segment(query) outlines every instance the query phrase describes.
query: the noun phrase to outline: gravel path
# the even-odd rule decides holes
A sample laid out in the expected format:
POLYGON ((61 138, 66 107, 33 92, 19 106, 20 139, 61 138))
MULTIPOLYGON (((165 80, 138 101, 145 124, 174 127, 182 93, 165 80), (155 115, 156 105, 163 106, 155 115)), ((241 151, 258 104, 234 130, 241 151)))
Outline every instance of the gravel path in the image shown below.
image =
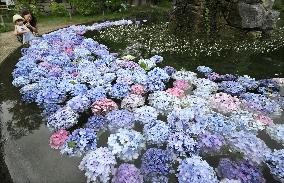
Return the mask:
MULTIPOLYGON (((0 33, 0 64, 17 48, 22 45, 21 44, 21 43, 16 40, 18 39, 14 36, 13 31, 9 31, 11 32, 0 33)), ((63 23, 65 24, 60 24, 50 25, 40 26, 39 33, 42 34, 55 30, 60 28, 65 27, 72 24, 73 23, 67 24, 63 23)))

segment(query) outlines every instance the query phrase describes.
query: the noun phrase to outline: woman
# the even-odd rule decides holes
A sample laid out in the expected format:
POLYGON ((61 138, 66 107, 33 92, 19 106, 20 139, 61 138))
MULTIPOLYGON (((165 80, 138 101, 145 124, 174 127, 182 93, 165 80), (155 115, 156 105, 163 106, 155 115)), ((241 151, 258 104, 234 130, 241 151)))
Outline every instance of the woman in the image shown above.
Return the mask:
POLYGON ((24 23, 30 30, 33 34, 37 34, 38 33, 37 26, 37 21, 36 19, 30 11, 26 10, 22 12, 22 16, 25 20, 24 23))
MULTIPOLYGON (((31 32, 36 36, 38 32, 37 27, 37 21, 35 17, 34 17, 30 11, 26 10, 25 9, 22 13, 22 17, 24 18, 24 24, 30 31, 31 32)), ((23 41, 23 33, 18 31, 17 30, 15 26, 15 31, 14 31, 17 37, 18 41, 22 43, 23 41)))

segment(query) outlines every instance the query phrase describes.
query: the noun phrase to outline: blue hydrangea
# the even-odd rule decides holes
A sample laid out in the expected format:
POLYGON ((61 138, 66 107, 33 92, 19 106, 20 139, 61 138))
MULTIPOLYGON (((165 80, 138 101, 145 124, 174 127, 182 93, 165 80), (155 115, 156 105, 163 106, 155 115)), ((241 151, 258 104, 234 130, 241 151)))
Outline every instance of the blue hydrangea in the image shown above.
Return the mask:
POLYGON ((243 86, 249 90, 253 90, 257 88, 259 85, 259 84, 255 79, 250 77, 246 75, 238 77, 237 82, 238 82, 243 86))
POLYGON ((266 158, 265 161, 271 172, 275 178, 281 182, 283 182, 284 180, 284 149, 279 149, 281 150, 274 150, 272 153, 266 154, 266 158))
POLYGON ((66 129, 70 128, 76 124, 78 123, 78 121, 79 115, 70 108, 69 107, 65 107, 60 109, 53 114, 48 117, 47 125, 50 129, 54 131, 58 131, 60 129, 66 129))
POLYGON ((134 114, 135 120, 140 122, 142 124, 146 124, 152 121, 157 119, 158 115, 158 113, 156 109, 152 107, 148 106, 142 106, 142 107, 135 109, 134 114))
POLYGON ((214 71, 210 68, 205 66, 198 66, 197 69, 198 71, 205 74, 213 72, 214 71))
POLYGON ((239 83, 240 82, 230 81, 222 81, 219 85, 219 90, 223 91, 223 92, 233 95, 239 95, 246 92, 246 88, 239 83))
POLYGON ((161 145, 167 141, 169 136, 170 132, 168 125, 164 122, 159 120, 156 120, 149 123, 145 124, 143 129, 144 135, 148 143, 152 144, 156 144, 161 145))
POLYGON ((217 183, 219 182, 217 178, 216 174, 213 168, 209 166, 209 165, 206 161, 202 160, 202 158, 198 156, 192 156, 192 157, 184 159, 181 163, 178 168, 178 173, 177 175, 179 183, 217 183))
POLYGON ((134 126, 134 117, 133 113, 132 113, 127 110, 114 110, 110 112, 109 112, 106 117, 108 121, 108 126, 111 131, 115 131, 119 129, 120 128, 133 128, 134 126))
POLYGON ((94 102, 101 99, 106 98, 106 92, 104 88, 102 87, 94 87, 96 88, 91 88, 91 89, 87 91, 87 97, 93 102, 94 102))
POLYGON ((114 177, 112 179, 112 183, 143 183, 143 176, 141 174, 140 170, 133 165, 134 164, 130 164, 122 163, 115 172, 114 177))
POLYGON ((177 131, 179 132, 174 132, 170 134, 167 143, 167 147, 178 155, 180 156, 184 156, 188 155, 197 154, 199 149, 199 147, 197 141, 195 141, 195 137, 191 136, 191 134, 181 131, 177 131))
POLYGON ((120 99, 126 97, 129 93, 130 88, 128 84, 121 83, 117 83, 113 85, 109 94, 113 97, 116 98, 120 99))
POLYGON ((172 170, 172 166, 171 163, 173 159, 171 152, 167 150, 164 150, 156 148, 149 148, 143 155, 141 159, 141 171, 144 176, 144 180, 147 181, 151 181, 159 179, 163 179, 165 183, 168 182, 168 177, 172 170))
POLYGON ((66 154, 70 156, 80 156, 85 153, 91 150, 95 150, 97 147, 97 140, 96 133, 93 129, 85 128, 79 128, 81 129, 77 129, 74 131, 72 133, 67 139, 65 142, 61 151, 62 154, 66 154))
POLYGON ((89 108, 91 103, 89 99, 85 96, 76 96, 74 97, 67 102, 67 106, 68 106, 73 110, 76 112, 83 112, 89 108))
POLYGON ((188 129, 192 122, 194 118, 194 110, 193 112, 190 108, 186 108, 184 109, 175 109, 171 112, 169 113, 167 117, 167 121, 171 130, 176 131, 184 130, 188 129))
POLYGON ((103 116, 99 115, 96 115, 89 117, 87 123, 85 125, 86 128, 88 128, 92 129, 96 131, 107 130, 107 119, 103 116))

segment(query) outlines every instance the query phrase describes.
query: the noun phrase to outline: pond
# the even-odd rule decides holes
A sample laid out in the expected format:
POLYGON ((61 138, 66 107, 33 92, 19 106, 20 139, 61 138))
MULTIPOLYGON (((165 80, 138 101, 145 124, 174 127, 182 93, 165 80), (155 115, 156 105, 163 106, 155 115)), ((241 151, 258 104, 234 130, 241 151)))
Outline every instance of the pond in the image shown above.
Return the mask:
MULTIPOLYGON (((13 78, 11 74, 15 68, 15 66, 21 56, 21 48, 19 48, 4 61, 0 67, 0 113, 2 141, 1 152, 1 175, 0 179, 10 183, 12 177, 14 183, 21 182, 47 182, 51 183, 62 182, 74 183, 87 182, 83 172, 77 168, 82 158, 70 157, 61 154, 56 150, 50 148, 49 143, 49 138, 52 133, 46 126, 46 119, 41 116, 42 111, 35 103, 27 104, 22 101, 19 89, 12 85, 13 78)), ((184 69, 196 72, 197 66, 203 65, 211 68, 215 71, 221 74, 229 74, 248 75, 257 79, 262 79, 279 77, 284 78, 284 42, 282 37, 276 40, 278 41, 265 40, 265 46, 259 43, 255 44, 258 49, 246 51, 236 51, 234 46, 224 46, 224 42, 219 42, 215 50, 202 50, 210 46, 205 43, 197 42, 181 51, 180 45, 184 45, 184 40, 175 45, 169 44, 168 48, 172 47, 173 49, 162 50, 158 49, 155 53, 149 51, 155 48, 167 47, 160 42, 147 36, 152 35, 157 38, 157 31, 149 32, 152 26, 151 24, 140 27, 135 26, 127 27, 115 27, 104 30, 88 32, 84 36, 93 38, 99 42, 108 46, 112 52, 118 52, 120 56, 130 53, 139 57, 147 58, 156 54, 163 56, 164 62, 160 64, 161 67, 167 65, 175 67, 177 69, 184 69), (141 37, 137 38, 137 31, 146 29, 146 32, 138 32, 141 37), (154 42, 146 46, 144 43, 150 40, 154 42), (133 45, 133 41, 141 43, 137 46, 133 45), (130 34, 134 35, 131 39, 127 40, 130 34)), ((257 136, 265 141, 267 146, 272 149, 283 149, 283 145, 273 140, 265 133, 260 132, 257 136)), ((225 155, 205 156, 205 158, 212 167, 217 167, 219 158, 230 156, 225 155)), ((272 183, 277 182, 270 173, 269 169, 265 166, 263 172, 267 182, 272 183)), ((274 119, 274 123, 284 123, 284 113, 274 119)), ((108 134, 102 134, 101 141, 97 144, 103 144, 102 141, 106 141, 108 134)), ((171 174, 170 182, 177 182, 175 176, 171 174)), ((164 36, 163 30, 159 32, 162 36, 174 40, 175 38, 164 36)), ((155 27, 156 30, 164 29, 163 26, 155 27)), ((135 161, 135 165, 140 165, 139 161, 135 161)), ((245 48, 249 44, 243 44, 245 48)), ((229 45, 233 43, 225 42, 229 45)))

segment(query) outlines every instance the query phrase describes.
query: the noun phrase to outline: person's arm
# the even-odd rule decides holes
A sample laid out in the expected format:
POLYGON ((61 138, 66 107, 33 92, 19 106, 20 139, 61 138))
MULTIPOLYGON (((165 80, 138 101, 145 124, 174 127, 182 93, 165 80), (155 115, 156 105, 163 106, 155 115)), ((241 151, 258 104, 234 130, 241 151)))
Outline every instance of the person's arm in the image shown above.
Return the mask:
POLYGON ((30 32, 30 30, 26 28, 24 31, 20 31, 16 25, 15 26, 14 34, 18 36, 23 35, 25 33, 30 32))
POLYGON ((29 23, 26 24, 27 28, 28 28, 32 30, 32 32, 37 33, 38 33, 37 27, 36 26, 34 27, 29 23))

